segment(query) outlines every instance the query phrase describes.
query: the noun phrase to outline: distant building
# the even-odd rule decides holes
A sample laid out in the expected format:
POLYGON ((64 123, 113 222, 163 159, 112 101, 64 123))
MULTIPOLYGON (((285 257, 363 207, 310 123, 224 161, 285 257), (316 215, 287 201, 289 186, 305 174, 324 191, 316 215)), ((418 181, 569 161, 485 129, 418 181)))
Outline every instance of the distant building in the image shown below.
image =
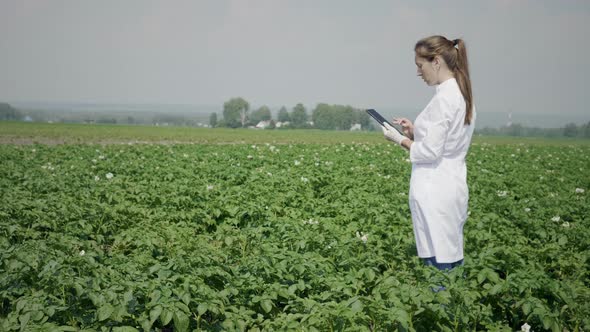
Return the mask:
POLYGON ((361 124, 357 123, 354 124, 353 123, 350 129, 350 131, 358 131, 362 130, 362 128, 361 124))
POLYGON ((265 129, 270 126, 271 122, 270 120, 266 120, 264 121, 260 121, 255 127, 258 129, 265 129))
POLYGON ((289 121, 282 122, 278 121, 277 123, 276 121, 275 127, 278 128, 279 128, 291 125, 289 121))

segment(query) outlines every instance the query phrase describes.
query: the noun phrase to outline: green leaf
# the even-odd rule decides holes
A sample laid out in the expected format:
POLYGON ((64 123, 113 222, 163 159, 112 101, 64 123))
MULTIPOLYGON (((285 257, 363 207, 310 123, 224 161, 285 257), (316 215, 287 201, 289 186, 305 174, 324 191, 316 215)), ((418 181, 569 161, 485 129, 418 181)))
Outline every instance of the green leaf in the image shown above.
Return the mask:
POLYGON ((153 324, 160 315, 161 314, 163 309, 162 306, 158 305, 151 310, 149 315, 150 319, 150 322, 153 324))
POLYGON ((161 314, 160 315, 160 320, 162 323, 162 325, 166 325, 171 321, 174 313, 167 309, 163 309, 161 314))
POLYGON ((495 285, 490 289, 489 294, 494 295, 501 291, 503 285, 500 283, 499 283, 495 285))
POLYGON ((185 293, 181 296, 181 300, 185 303, 183 304, 189 305, 191 297, 190 298, 190 294, 191 293, 187 292, 185 293))
POLYGON ((112 305, 107 303, 100 307, 97 313, 98 317, 98 321, 102 321, 107 319, 111 316, 115 309, 114 308, 112 305))
POLYGON ((23 299, 22 299, 18 301, 16 307, 16 311, 17 313, 21 311, 26 305, 27 304, 27 300, 23 299))
POLYGON ((227 246, 231 246, 233 242, 233 238, 230 236, 226 236, 224 241, 227 246))
POLYGON ((356 300, 358 301, 354 301, 351 305, 351 310, 354 314, 355 313, 359 312, 363 310, 363 305, 361 301, 362 300, 356 300))
POLYGON ((263 299, 260 304, 262 309, 267 313, 271 311, 273 306, 272 301, 268 299, 263 299))
POLYGON ((478 284, 481 284, 486 278, 486 269, 483 269, 478 273, 477 278, 478 284))
POLYGON ((203 315, 208 309, 208 305, 205 303, 200 303, 197 308, 197 311, 199 315, 203 315))
POLYGON ((139 332, 136 328, 129 326, 122 326, 120 327, 114 327, 112 330, 112 332, 139 332))
POLYGON ((125 304, 132 300, 133 296, 133 291, 131 290, 126 291, 128 292, 125 292, 123 299, 124 297, 124 302, 125 304))
POLYGON ((290 285, 288 289, 288 293, 291 295, 294 295, 297 289, 298 289, 298 285, 297 284, 294 284, 290 285))
POLYGON ((542 321, 544 329, 548 329, 552 326, 553 322, 554 322, 552 317, 548 316, 546 316, 542 318, 542 321))
POLYGON ((529 302, 525 302, 522 307, 523 311, 524 314, 528 316, 530 314, 531 310, 531 303, 529 302))
POLYGON ((176 302, 175 305, 176 307, 182 311, 187 314, 190 314, 190 309, 184 303, 180 302, 176 302))
POLYGON ((25 330, 24 329, 27 325, 30 319, 30 313, 28 312, 24 314, 19 316, 19 320, 21 328, 21 331, 25 330))
POLYGON ((175 331, 183 332, 188 331, 189 327, 189 319, 187 315, 181 312, 178 312, 174 313, 174 323, 175 331))
POLYGON ((368 282, 372 282, 374 280, 375 276, 375 272, 371 269, 367 269, 365 273, 368 282))

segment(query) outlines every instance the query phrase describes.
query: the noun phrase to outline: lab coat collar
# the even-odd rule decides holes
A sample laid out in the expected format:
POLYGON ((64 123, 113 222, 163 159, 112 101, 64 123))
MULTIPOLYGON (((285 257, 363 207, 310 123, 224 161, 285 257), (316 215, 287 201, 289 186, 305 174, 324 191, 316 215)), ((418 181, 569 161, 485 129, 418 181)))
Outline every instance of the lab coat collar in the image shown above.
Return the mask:
POLYGON ((437 93, 443 88, 446 86, 455 85, 457 85, 456 79, 455 78, 451 78, 449 79, 448 79, 436 86, 436 91, 437 93))

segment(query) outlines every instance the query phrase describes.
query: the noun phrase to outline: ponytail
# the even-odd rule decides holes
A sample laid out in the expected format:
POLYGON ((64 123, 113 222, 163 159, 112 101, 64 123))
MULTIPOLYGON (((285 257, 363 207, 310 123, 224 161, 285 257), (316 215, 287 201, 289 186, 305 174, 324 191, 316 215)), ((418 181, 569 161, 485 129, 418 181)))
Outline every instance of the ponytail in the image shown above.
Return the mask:
POLYGON ((473 109, 473 99, 470 78, 468 66, 468 62, 466 49, 464 41, 461 39, 457 39, 453 41, 457 46, 457 57, 456 66, 453 70, 455 74, 456 79, 466 103, 466 112, 465 117, 464 124, 468 125, 471 124, 473 109))

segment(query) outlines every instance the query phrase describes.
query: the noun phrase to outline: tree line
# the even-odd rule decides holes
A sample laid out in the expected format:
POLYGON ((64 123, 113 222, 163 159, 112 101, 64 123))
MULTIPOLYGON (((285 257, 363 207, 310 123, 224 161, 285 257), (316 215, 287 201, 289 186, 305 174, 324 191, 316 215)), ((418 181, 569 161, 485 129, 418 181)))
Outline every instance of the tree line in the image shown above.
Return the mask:
POLYGON ((546 137, 550 138, 555 137, 586 138, 590 138, 590 120, 588 123, 577 125, 574 123, 569 123, 561 128, 550 128, 526 127, 518 123, 512 124, 509 126, 505 126, 498 128, 491 128, 487 127, 475 131, 478 134, 489 136, 504 136, 527 137, 546 137))
POLYGON ((296 104, 290 112, 284 105, 279 109, 276 120, 272 118, 271 110, 266 106, 262 106, 257 109, 250 112, 250 104, 244 99, 240 97, 235 97, 225 102, 223 106, 222 119, 219 119, 217 113, 212 113, 210 117, 210 126, 215 127, 242 128, 255 126, 266 120, 265 127, 270 128, 276 127, 301 129, 302 128, 313 128, 327 130, 349 130, 354 124, 359 124, 361 129, 367 130, 372 128, 370 117, 364 110, 353 108, 352 106, 336 105, 331 105, 323 103, 319 103, 309 114, 305 106, 301 103, 296 104))
MULTIPOLYGON (((255 126, 262 121, 268 121, 268 128, 273 129, 280 124, 280 128, 314 128, 328 130, 348 130, 355 124, 359 124, 363 130, 375 130, 374 121, 362 110, 348 106, 319 103, 309 114, 304 105, 299 103, 289 110, 283 105, 279 110, 275 121, 268 106, 262 106, 251 112, 249 103, 239 96, 226 101, 223 106, 222 118, 215 112, 209 115, 209 125, 213 127, 222 127, 237 128, 255 126)), ((83 123, 172 125, 177 126, 206 126, 206 112, 202 120, 187 115, 167 113, 163 114, 156 113, 151 115, 147 112, 120 113, 112 114, 99 114, 94 118, 88 118, 83 111, 75 116, 64 117, 58 122, 83 123)), ((563 128, 550 128, 526 127, 518 123, 498 128, 476 128, 476 134, 491 136, 590 138, 590 122, 583 124, 568 123, 563 128)), ((0 102, 0 121, 48 121, 44 112, 23 111, 16 108, 7 103, 0 102)))

